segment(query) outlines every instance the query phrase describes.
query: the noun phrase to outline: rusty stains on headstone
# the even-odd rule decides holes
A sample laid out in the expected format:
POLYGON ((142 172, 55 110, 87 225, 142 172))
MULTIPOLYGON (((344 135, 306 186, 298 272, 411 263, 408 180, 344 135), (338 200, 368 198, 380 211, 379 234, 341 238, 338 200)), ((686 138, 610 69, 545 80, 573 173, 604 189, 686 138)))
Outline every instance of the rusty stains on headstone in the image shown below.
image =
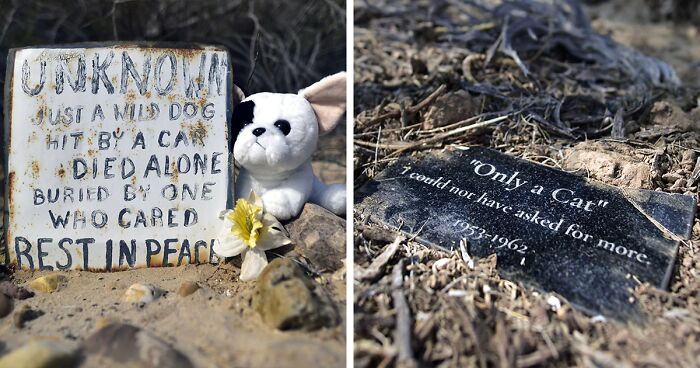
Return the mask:
POLYGON ((229 158, 228 125, 231 110, 229 94, 232 78, 227 50, 218 47, 199 45, 176 47, 172 45, 118 43, 17 49, 11 51, 8 72, 5 131, 6 137, 7 202, 8 210, 5 216, 8 262, 19 268, 50 270, 74 269, 115 271, 138 267, 171 266, 212 261, 214 255, 211 251, 219 228, 218 214, 231 203, 229 183, 232 172, 229 158))

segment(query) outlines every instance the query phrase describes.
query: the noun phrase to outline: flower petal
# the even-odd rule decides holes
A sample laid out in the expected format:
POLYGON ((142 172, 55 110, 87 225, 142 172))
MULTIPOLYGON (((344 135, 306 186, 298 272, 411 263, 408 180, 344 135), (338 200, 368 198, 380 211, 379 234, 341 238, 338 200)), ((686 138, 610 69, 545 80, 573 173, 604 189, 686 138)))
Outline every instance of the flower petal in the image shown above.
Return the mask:
POLYGON ((240 238, 233 236, 227 231, 225 235, 221 236, 221 234, 217 239, 218 241, 214 243, 213 248, 214 252, 218 255, 224 257, 233 257, 238 255, 242 253, 247 247, 245 243, 240 238))
POLYGON ((228 209, 224 211, 223 212, 223 228, 227 229, 227 231, 230 231, 231 226, 233 225, 233 221, 231 219, 231 214, 235 211, 232 209, 228 209))
POLYGON ((289 234, 282 224, 272 215, 268 213, 264 213, 264 214, 261 220, 264 226, 264 228, 269 228, 273 230, 281 233, 285 235, 285 236, 289 236, 289 234))
POLYGON ((244 255, 244 260, 242 265, 240 279, 242 281, 252 281, 257 279, 262 271, 268 263, 267 258, 264 251, 257 248, 248 249, 244 255))
MULTIPOLYGON (((225 257, 232 257, 238 255, 245 249, 246 245, 239 238, 235 237, 231 234, 231 228, 234 223, 227 218, 225 218, 220 231, 217 237, 218 241, 213 244, 213 249, 216 254, 225 257)), ((227 214, 231 212, 230 210, 227 214)))
POLYGON ((255 206, 261 208, 264 212, 264 208, 262 198, 255 193, 252 189, 249 198, 247 200, 255 206))
POLYGON ((283 235, 274 233, 264 233, 258 241, 256 249, 264 250, 268 250, 280 247, 291 244, 291 240, 283 235))
POLYGON ((272 215, 266 214, 265 215, 262 220, 264 225, 263 230, 259 239, 256 247, 262 250, 267 250, 277 248, 291 243, 287 230, 272 215))

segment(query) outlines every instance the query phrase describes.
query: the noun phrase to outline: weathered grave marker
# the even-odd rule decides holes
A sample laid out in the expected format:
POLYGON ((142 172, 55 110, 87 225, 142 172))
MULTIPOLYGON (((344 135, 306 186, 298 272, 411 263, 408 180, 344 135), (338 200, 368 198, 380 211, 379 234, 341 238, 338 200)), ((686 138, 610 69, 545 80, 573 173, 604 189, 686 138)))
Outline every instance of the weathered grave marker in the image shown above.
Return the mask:
POLYGON ((630 292, 641 280, 664 289, 668 285, 680 240, 689 238, 695 209, 694 197, 652 191, 619 189, 541 165, 535 164, 484 148, 471 148, 464 151, 401 158, 356 193, 359 203, 358 210, 372 220, 400 229, 427 244, 453 250, 466 238, 470 255, 483 257, 497 252, 499 272, 506 277, 522 281, 542 290, 557 292, 575 305, 592 314, 601 314, 621 319, 642 319, 635 303, 630 301, 630 292))
POLYGON ((10 50, 6 87, 5 156, 7 172, 5 230, 9 263, 25 269, 80 269, 111 270, 208 262, 213 257, 212 246, 219 229, 218 214, 228 206, 230 172, 227 122, 230 110, 231 71, 227 50, 211 46, 163 47, 155 45, 113 44, 109 45, 75 45, 10 50))

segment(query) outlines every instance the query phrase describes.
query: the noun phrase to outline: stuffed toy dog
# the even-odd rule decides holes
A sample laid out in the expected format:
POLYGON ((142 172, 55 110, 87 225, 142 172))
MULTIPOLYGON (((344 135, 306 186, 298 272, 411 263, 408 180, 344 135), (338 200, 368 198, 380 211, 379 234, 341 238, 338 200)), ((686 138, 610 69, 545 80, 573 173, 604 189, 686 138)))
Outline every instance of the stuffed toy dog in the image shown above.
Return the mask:
POLYGON ((338 215, 344 215, 346 210, 346 189, 344 184, 325 185, 312 172, 311 157, 316 149, 319 135, 329 132, 337 125, 346 108, 346 76, 344 72, 327 77, 295 94, 258 93, 245 98, 235 107, 232 118, 234 141, 233 156, 240 166, 235 192, 236 198, 247 198, 252 190, 261 196, 265 211, 280 220, 290 219, 298 215, 307 201, 317 204, 338 215))

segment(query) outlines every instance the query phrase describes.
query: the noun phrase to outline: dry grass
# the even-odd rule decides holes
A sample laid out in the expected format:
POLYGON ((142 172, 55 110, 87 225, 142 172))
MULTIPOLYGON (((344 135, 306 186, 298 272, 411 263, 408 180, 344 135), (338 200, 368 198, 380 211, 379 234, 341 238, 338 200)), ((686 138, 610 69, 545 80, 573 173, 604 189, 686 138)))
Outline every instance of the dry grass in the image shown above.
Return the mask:
MULTIPOLYGON (((598 142, 602 149, 650 164, 652 189, 698 195, 700 130, 685 130, 648 112, 655 101, 664 97, 687 112, 696 107, 697 85, 670 90, 654 82, 625 84, 624 80, 635 76, 624 71, 597 76, 604 59, 588 64, 565 57, 566 51, 545 48, 535 56, 514 41, 510 44, 531 74, 526 76, 512 53, 500 52, 487 63, 488 47, 472 47, 479 40, 494 41, 502 29, 503 20, 479 18, 460 1, 429 2, 387 1, 356 5, 357 25, 355 31, 356 78, 354 156, 356 187, 367 182, 400 155, 464 145, 488 146, 528 160, 558 167, 570 148, 587 139, 598 142), (591 71, 581 79, 566 71, 591 71), (638 106, 618 114, 617 106, 638 106), (476 37, 466 42, 465 33, 476 37)), ((549 295, 536 292, 514 280, 504 280, 496 273, 496 257, 478 260, 472 269, 464 255, 431 249, 409 239, 394 240, 399 236, 355 214, 355 274, 362 276, 355 279, 355 366, 528 367, 537 366, 644 367, 697 366, 700 353, 700 263, 697 259, 700 242, 700 219, 696 217, 692 239, 681 244, 677 265, 669 290, 660 290, 644 285, 635 290, 635 298, 651 317, 645 326, 593 319, 563 303, 562 308, 553 308, 548 301, 549 295)))

